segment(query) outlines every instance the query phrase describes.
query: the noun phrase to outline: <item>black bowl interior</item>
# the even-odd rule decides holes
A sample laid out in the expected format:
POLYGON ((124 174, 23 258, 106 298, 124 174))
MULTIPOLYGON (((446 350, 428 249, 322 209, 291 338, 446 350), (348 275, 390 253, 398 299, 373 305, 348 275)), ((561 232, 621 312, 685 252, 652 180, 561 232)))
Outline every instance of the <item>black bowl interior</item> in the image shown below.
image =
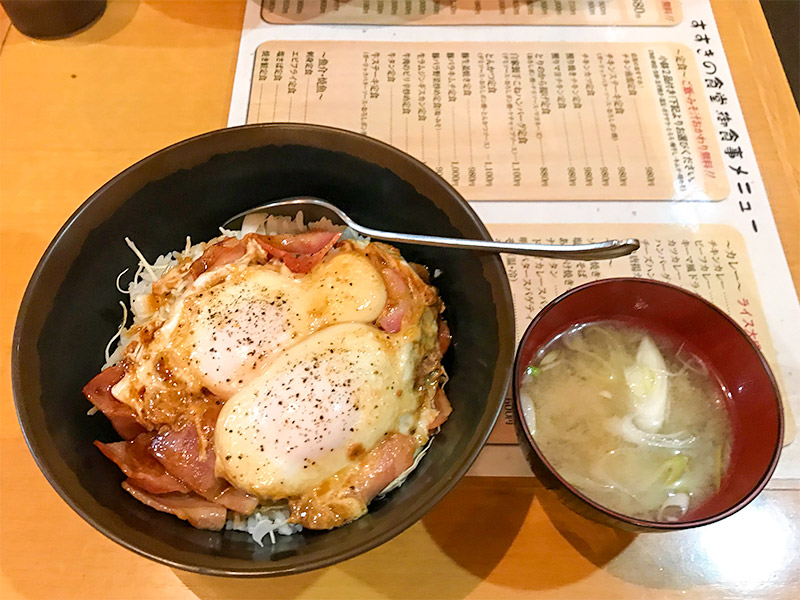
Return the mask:
POLYGON ((146 508, 121 489, 122 473, 95 449, 92 440, 113 441, 119 438, 103 416, 86 416, 89 405, 79 390, 102 367, 104 347, 118 327, 123 297, 113 286, 117 275, 137 262, 123 240, 129 236, 149 259, 184 245, 187 234, 195 241, 213 238, 226 218, 257 204, 287 196, 312 195, 328 199, 365 225, 399 231, 489 239, 484 226, 456 192, 427 168, 394 148, 359 135, 327 128, 296 125, 260 125, 218 131, 187 140, 144 159, 109 182, 80 207, 54 239, 37 268, 24 296, 15 332, 13 352, 14 393, 21 425, 32 453, 51 484, 76 511, 106 535, 136 552, 178 568, 224 575, 270 575, 311 570, 355 555, 386 541, 416 521, 457 482, 478 454, 499 412, 513 357, 513 318, 510 292, 503 265, 497 256, 401 245, 405 257, 443 272, 436 281, 446 305, 454 342, 444 361, 451 378, 446 388, 455 410, 416 471, 401 488, 372 504, 369 515, 347 526, 326 533, 304 532, 260 549, 244 533, 199 531, 173 517, 146 508))

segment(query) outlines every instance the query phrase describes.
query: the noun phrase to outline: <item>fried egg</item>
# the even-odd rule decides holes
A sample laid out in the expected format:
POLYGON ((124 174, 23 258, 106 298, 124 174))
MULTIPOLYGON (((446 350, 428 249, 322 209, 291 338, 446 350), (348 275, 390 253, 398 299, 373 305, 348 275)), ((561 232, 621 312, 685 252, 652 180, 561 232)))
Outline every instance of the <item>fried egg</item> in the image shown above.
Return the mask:
POLYGON ((450 340, 447 325, 440 317, 443 305, 421 267, 407 263, 397 249, 380 243, 346 240, 309 253, 306 260, 283 247, 283 241, 299 247, 310 239, 276 239, 253 234, 204 243, 201 256, 187 250, 175 266, 153 282, 152 292, 135 299, 148 310, 139 313, 122 353, 121 378, 111 389, 112 396, 135 411, 136 422, 149 432, 182 432, 188 424, 196 428, 196 445, 182 449, 181 459, 203 461, 218 486, 231 486, 270 505, 283 500, 290 506, 290 522, 317 529, 337 527, 364 514, 373 497, 408 474, 430 437, 451 413, 442 387, 448 378, 440 362, 450 340))
POLYGON ((301 494, 320 485, 369 451, 386 435, 397 430, 400 423, 414 421, 419 401, 414 385, 414 372, 418 358, 411 337, 388 334, 367 323, 347 323, 330 326, 308 337, 281 354, 264 372, 227 401, 218 419, 215 435, 218 470, 234 485, 261 498, 284 498, 301 494))
POLYGON ((192 389, 205 388, 219 398, 227 399, 260 374, 281 350, 324 327, 343 322, 369 323, 375 320, 386 302, 387 292, 380 275, 367 258, 354 252, 341 252, 333 255, 306 275, 294 274, 283 265, 234 263, 202 275, 167 307, 162 308, 164 323, 155 329, 150 340, 140 344, 134 365, 112 391, 115 397, 141 413, 149 405, 162 402, 176 384, 192 389))

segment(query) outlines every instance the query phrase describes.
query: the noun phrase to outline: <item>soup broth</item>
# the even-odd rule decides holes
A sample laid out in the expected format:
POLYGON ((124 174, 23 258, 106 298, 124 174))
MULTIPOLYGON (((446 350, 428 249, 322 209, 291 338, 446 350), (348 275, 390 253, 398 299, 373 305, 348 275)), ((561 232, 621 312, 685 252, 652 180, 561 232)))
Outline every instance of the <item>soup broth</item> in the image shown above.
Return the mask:
POLYGON ((617 323, 603 322, 576 327, 557 338, 538 354, 526 371, 521 389, 521 402, 527 423, 541 452, 564 479, 588 497, 614 511, 632 517, 654 521, 678 521, 718 489, 729 460, 731 431, 719 384, 696 357, 641 330, 617 323))

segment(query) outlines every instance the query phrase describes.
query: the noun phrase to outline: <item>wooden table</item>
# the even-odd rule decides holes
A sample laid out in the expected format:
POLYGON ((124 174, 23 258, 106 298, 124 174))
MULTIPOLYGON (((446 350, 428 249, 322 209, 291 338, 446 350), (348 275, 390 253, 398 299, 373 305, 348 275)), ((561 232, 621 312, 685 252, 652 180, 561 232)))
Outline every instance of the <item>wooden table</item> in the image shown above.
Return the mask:
MULTIPOLYGON (((13 409, 9 367, 12 327, 25 285, 47 243, 70 213, 101 184, 140 158, 174 141, 225 125, 245 0, 110 0, 106 15, 88 31, 65 41, 35 42, 25 38, 0 17, 0 296, 0 518, 0 598, 88 599, 347 598, 632 598, 799 597, 800 593, 800 490, 769 490, 738 514, 716 525, 683 533, 635 536, 598 526, 569 513, 533 480, 464 479, 421 523, 370 553, 321 571, 273 580, 226 580, 174 571, 128 552, 96 532, 61 501, 37 469, 22 440, 13 409)), ((796 286, 800 282, 800 121, 757 0, 714 0, 715 13, 796 286)))

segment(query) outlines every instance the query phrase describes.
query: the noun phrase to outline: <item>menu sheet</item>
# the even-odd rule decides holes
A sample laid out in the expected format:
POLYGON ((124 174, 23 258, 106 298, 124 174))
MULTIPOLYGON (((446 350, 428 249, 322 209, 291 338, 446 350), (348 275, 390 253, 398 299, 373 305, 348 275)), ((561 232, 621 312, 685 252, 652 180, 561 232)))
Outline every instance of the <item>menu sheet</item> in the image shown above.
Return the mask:
MULTIPOLYGON (((800 410, 800 309, 708 0, 498 0, 408 1, 252 0, 247 4, 228 125, 262 122, 308 122, 345 128, 385 141, 417 157, 449 181, 469 201, 495 238, 560 243, 638 236, 643 245, 635 255, 612 261, 555 261, 504 255, 514 296, 517 338, 540 308, 567 289, 595 279, 621 275, 665 280, 701 294, 731 315, 760 346, 779 380, 787 415, 786 446, 770 486, 800 485, 800 443, 794 442, 794 417, 800 410)), ((481 475, 530 475, 511 431, 508 403, 487 445, 470 473, 481 475)))

